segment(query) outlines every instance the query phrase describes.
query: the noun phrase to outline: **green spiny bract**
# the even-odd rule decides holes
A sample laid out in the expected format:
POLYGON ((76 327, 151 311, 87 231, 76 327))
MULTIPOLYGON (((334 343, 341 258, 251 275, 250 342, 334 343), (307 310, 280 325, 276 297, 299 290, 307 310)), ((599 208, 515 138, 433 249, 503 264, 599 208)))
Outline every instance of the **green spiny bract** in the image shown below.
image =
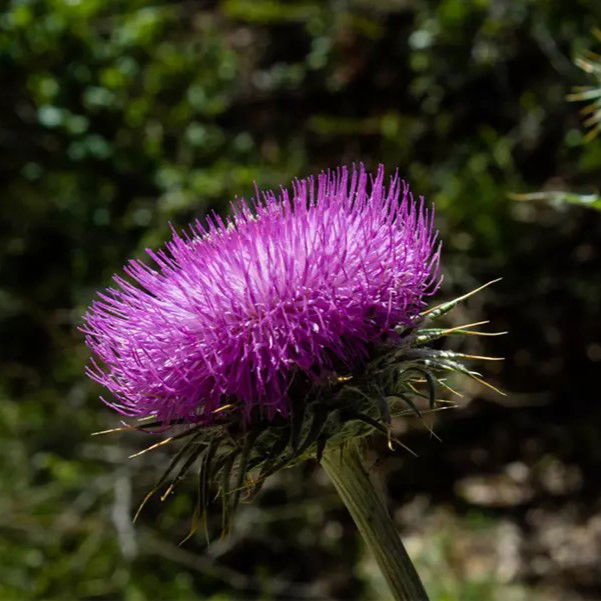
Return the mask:
POLYGON ((224 419, 208 426, 148 421, 106 432, 132 430, 161 431, 168 427, 181 430, 132 456, 133 457, 167 444, 182 444, 157 483, 144 499, 136 515, 153 495, 160 494, 164 501, 184 477, 195 471, 197 480, 197 496, 191 536, 205 520, 207 511, 216 495, 221 499, 224 531, 228 528, 232 516, 241 499, 251 499, 270 475, 307 459, 319 460, 326 446, 330 448, 377 433, 387 437, 391 450, 395 445, 410 450, 392 435, 392 419, 416 415, 420 420, 426 415, 453 407, 453 402, 439 397, 441 391, 455 392, 446 382, 451 372, 464 375, 488 386, 479 373, 463 364, 466 359, 497 359, 432 348, 429 343, 449 335, 499 335, 505 332, 483 332, 472 329, 487 322, 479 322, 451 328, 437 325, 438 320, 465 299, 486 286, 482 286, 474 291, 421 313, 407 326, 401 327, 397 337, 373 349, 371 360, 357 373, 332 373, 317 383, 304 380, 294 383, 291 392, 295 392, 289 418, 278 420, 253 419, 248 423, 241 419, 232 421, 235 410, 228 416, 229 407, 225 405, 220 411, 224 419))

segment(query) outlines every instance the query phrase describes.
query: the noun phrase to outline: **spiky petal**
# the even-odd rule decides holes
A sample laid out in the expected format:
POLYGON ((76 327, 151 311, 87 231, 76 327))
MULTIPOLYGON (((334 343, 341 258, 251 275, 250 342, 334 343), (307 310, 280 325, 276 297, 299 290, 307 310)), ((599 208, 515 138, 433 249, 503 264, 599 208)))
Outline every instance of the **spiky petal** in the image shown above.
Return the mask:
POLYGON ((124 269, 129 279, 114 275, 117 287, 99 294, 85 316, 86 343, 102 363, 92 362, 87 373, 110 390, 117 399, 109 404, 125 416, 154 416, 165 422, 178 419, 210 423, 220 408, 229 403, 247 420, 255 407, 268 419, 289 413, 289 388, 296 375, 317 379, 335 367, 355 368, 364 360, 369 346, 394 335, 394 327, 410 321, 424 305, 423 298, 438 287, 438 253, 432 212, 414 200, 406 183, 394 175, 386 188, 382 166, 373 177, 360 166, 293 181, 292 191, 266 192, 252 203, 241 202, 224 222, 217 215, 192 225, 188 233, 176 234, 159 252, 148 251, 154 267, 133 259, 124 269))

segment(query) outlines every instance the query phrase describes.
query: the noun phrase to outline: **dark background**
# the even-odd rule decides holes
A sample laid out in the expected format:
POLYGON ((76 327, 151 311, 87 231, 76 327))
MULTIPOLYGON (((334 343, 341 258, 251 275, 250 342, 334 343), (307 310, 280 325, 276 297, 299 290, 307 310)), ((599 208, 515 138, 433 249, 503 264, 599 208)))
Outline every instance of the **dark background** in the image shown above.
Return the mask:
POLYGON ((509 394, 506 398, 464 381, 463 408, 437 418, 438 444, 419 424, 405 423, 403 439, 420 457, 391 452, 376 438, 370 459, 389 492, 390 506, 433 599, 441 601, 601 600, 601 410, 598 380, 601 370, 599 213, 582 207, 512 200, 508 194, 554 189, 594 192, 601 176, 601 142, 585 142, 577 105, 565 102, 571 86, 593 83, 572 61, 581 51, 600 48, 590 31, 601 22, 601 4, 592 0, 432 0, 296 2, 248 1, 147 3, 136 0, 6 0, 0 9, 0 316, 0 598, 81 600, 386 600, 378 572, 321 470, 311 462, 274 476, 254 504, 242 506, 230 538, 214 538, 207 548, 202 534, 178 547, 188 528, 193 504, 188 481, 166 503, 151 502, 134 527, 130 516, 168 460, 160 451, 131 461, 126 456, 149 442, 142 433, 91 438, 92 431, 118 425, 118 417, 96 400, 100 391, 82 375, 87 353, 76 327, 91 297, 130 256, 140 257, 168 236, 168 222, 182 227, 211 208, 224 212, 233 196, 252 196, 254 180, 262 187, 286 185, 291 178, 354 161, 398 167, 416 191, 435 203, 444 246, 444 299, 502 275, 503 281, 473 299, 453 317, 455 323, 489 319, 493 330, 509 330, 508 336, 469 341, 468 350, 507 357, 503 364, 487 364, 486 377, 509 394))

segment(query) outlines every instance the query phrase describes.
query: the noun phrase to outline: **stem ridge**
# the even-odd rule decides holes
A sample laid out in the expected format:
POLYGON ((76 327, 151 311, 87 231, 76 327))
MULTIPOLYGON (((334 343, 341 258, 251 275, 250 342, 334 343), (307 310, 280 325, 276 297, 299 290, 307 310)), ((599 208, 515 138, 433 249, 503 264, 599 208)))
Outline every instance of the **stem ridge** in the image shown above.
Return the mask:
POLYGON ((326 450, 323 454, 321 464, 337 491, 352 517, 368 547, 375 557, 380 569, 390 588, 395 601, 428 601, 427 594, 411 560, 406 551, 383 500, 371 481, 365 469, 356 445, 351 443, 340 447, 326 450))

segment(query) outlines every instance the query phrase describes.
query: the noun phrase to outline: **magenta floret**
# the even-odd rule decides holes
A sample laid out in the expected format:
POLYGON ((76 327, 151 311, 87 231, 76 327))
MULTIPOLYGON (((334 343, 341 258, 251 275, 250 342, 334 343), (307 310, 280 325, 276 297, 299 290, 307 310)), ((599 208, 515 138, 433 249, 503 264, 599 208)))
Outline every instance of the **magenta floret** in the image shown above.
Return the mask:
POLYGON ((100 293, 83 319, 87 345, 100 360, 91 363, 87 374, 110 390, 116 399, 108 404, 121 413, 133 417, 155 416, 162 421, 212 422, 217 408, 233 403, 247 420, 256 406, 267 419, 288 415, 290 386, 296 374, 318 379, 335 367, 355 369, 365 360, 369 346, 394 334, 394 327, 409 322, 424 305, 423 297, 435 291, 438 283, 438 252, 432 212, 414 200, 406 183, 394 175, 386 188, 382 166, 373 177, 361 166, 294 181, 291 191, 282 190, 279 197, 268 191, 253 203, 239 203, 232 217, 223 221, 217 216, 193 224, 187 234, 176 234, 159 252, 147 251, 155 264, 151 267, 134 259, 123 269, 130 280, 115 275, 116 288, 100 293))

